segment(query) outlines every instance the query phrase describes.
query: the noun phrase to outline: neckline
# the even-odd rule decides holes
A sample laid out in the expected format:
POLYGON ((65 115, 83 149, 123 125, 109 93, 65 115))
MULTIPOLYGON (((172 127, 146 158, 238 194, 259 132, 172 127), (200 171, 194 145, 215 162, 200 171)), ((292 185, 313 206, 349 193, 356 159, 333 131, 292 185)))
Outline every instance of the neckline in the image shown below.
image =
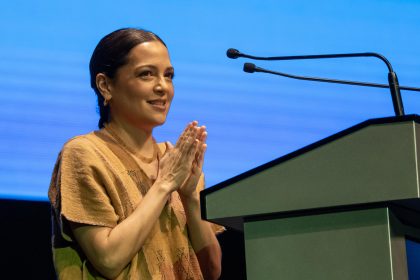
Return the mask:
POLYGON ((114 142, 118 144, 129 154, 135 158, 139 159, 142 162, 146 164, 150 164, 151 163, 155 160, 159 160, 159 148, 157 144, 155 139, 152 137, 153 143, 153 153, 152 157, 148 158, 143 156, 139 154, 136 154, 134 150, 129 147, 118 135, 110 126, 111 125, 107 124, 104 126, 106 130, 110 135, 114 141, 114 142))
MULTIPOLYGON (((126 145, 123 145, 124 141, 123 143, 116 140, 120 137, 115 137, 115 133, 112 133, 109 128, 106 130, 106 126, 101 130, 111 142, 112 141, 119 150, 126 155, 128 162, 122 164, 127 168, 126 172, 136 185, 142 196, 145 196, 153 184, 157 177, 155 178, 149 177, 148 173, 146 173, 144 164, 130 151, 126 145), (129 166, 134 167, 130 169, 129 166), (135 171, 138 170, 139 174, 135 171), (137 177, 137 173, 139 176, 141 177, 137 177)), ((153 139, 156 146, 155 148, 157 151, 156 160, 157 158, 158 174, 159 172, 160 158, 163 156, 155 140, 153 139)))

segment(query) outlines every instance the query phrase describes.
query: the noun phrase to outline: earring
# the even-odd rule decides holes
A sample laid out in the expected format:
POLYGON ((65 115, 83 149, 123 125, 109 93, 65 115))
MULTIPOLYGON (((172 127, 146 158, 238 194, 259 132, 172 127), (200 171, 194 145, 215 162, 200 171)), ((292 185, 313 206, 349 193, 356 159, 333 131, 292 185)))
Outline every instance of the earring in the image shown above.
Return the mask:
POLYGON ((109 102, 109 99, 104 99, 103 105, 104 105, 105 108, 108 104, 109 102))

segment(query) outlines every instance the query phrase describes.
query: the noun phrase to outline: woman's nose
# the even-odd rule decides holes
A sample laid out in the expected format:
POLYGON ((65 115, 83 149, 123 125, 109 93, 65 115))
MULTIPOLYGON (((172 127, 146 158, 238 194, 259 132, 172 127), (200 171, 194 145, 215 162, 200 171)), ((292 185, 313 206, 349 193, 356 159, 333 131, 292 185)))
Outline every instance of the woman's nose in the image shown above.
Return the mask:
POLYGON ((167 90, 168 90, 170 85, 169 86, 168 82, 165 77, 162 77, 158 79, 154 87, 154 91, 159 94, 161 95, 165 94, 167 90))

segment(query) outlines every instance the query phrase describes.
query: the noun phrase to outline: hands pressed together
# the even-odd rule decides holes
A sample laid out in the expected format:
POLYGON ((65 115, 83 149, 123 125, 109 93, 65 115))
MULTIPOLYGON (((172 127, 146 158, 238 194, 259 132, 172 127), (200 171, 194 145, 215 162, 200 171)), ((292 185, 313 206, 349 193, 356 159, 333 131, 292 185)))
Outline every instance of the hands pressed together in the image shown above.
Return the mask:
POLYGON ((204 279, 219 279, 221 272, 221 248, 209 223, 205 222, 201 218, 199 197, 196 189, 201 176, 204 156, 207 146, 206 142, 207 132, 205 126, 198 126, 198 122, 194 121, 187 126, 179 138, 175 146, 169 148, 162 159, 159 168, 159 172, 157 180, 160 180, 159 184, 169 193, 177 191, 180 196, 185 212, 188 229, 188 234, 193 248, 196 253, 204 279))
POLYGON ((181 197, 187 198, 194 195, 196 187, 201 176, 204 157, 207 145, 206 143, 207 133, 205 126, 198 126, 198 121, 194 121, 189 123, 179 138, 175 146, 171 146, 162 159, 159 169, 158 180, 160 180, 169 186, 171 192, 173 191, 177 191, 181 197))

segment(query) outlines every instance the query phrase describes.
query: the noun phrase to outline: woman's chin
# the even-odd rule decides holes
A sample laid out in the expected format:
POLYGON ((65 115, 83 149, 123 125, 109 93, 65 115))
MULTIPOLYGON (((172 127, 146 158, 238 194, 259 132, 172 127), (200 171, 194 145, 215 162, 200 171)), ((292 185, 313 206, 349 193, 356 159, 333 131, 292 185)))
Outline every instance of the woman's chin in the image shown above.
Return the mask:
MULTIPOLYGON (((163 118, 157 118, 150 120, 148 121, 150 122, 147 122, 152 129, 156 127, 162 126, 166 121, 166 117, 161 117, 163 118)), ((144 125, 144 122, 143 123, 144 125)))

